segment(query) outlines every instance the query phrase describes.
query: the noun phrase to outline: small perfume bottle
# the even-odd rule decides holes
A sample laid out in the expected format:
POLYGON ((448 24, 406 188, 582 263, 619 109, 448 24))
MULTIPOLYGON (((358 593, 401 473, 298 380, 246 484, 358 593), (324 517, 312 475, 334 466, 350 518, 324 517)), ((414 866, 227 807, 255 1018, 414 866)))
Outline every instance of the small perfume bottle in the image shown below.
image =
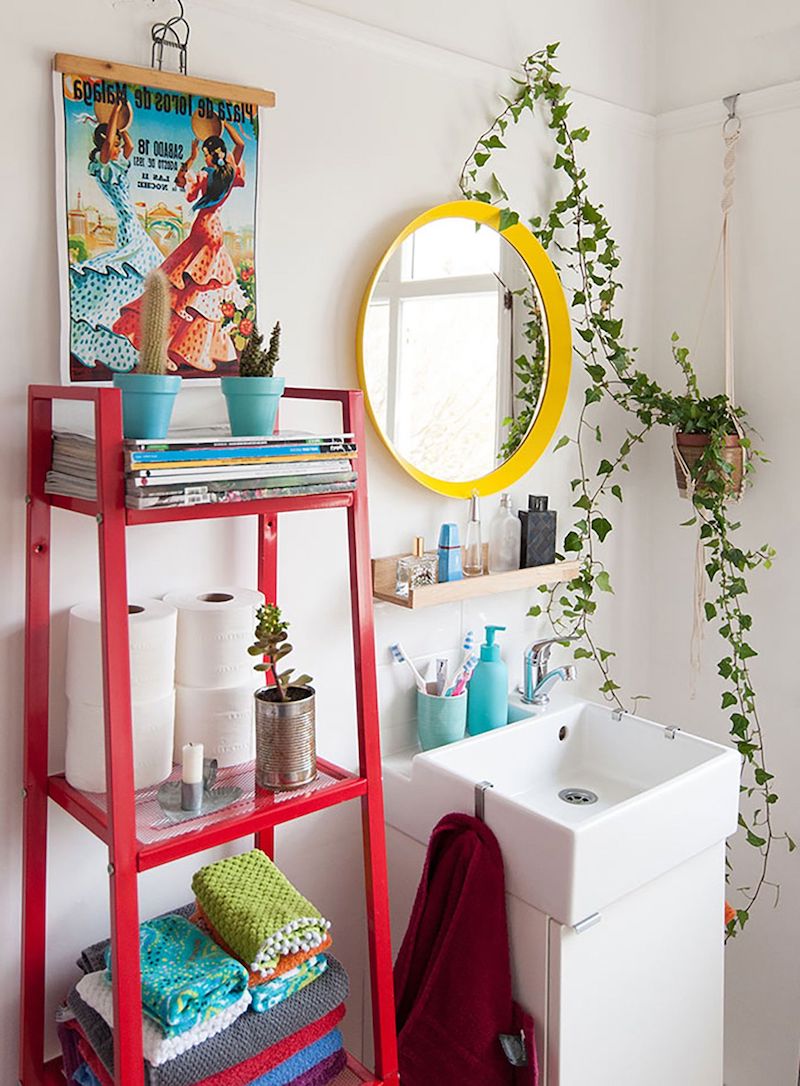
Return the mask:
POLYGON ((488 573, 500 573, 519 569, 520 561, 521 522, 512 512, 510 494, 504 493, 501 497, 500 507, 490 523, 488 555, 488 573))
POLYGON ((454 523, 443 523, 440 530, 438 552, 438 578, 440 583, 459 580, 463 578, 462 561, 462 554, 459 536, 458 525, 454 523))
POLYGON ((404 598, 408 597, 410 589, 437 583, 438 566, 439 560, 437 552, 424 552, 424 537, 415 537, 412 554, 401 558, 397 561, 395 594, 404 598))
POLYGON ((463 574, 467 577, 483 575, 483 556, 478 493, 474 490, 470 502, 470 514, 466 529, 463 562, 463 574))
POLYGON ((556 548, 557 512, 548 508, 548 497, 529 495, 528 510, 520 510, 519 516, 522 526, 520 563, 522 568, 527 568, 555 563, 556 548))

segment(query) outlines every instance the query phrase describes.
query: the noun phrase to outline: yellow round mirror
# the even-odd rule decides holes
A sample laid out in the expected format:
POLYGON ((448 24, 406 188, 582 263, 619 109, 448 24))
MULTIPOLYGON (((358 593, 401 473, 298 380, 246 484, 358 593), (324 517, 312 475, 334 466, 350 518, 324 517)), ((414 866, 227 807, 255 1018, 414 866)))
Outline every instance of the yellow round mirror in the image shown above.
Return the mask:
POLYGON ((357 343, 359 378, 372 422, 392 455, 419 483, 451 497, 467 497, 476 489, 481 496, 506 489, 531 468, 551 440, 566 402, 571 364, 571 331, 566 301, 554 266, 530 230, 518 223, 500 231, 500 210, 478 201, 459 201, 437 206, 414 219, 390 245, 369 281, 359 316, 357 343))

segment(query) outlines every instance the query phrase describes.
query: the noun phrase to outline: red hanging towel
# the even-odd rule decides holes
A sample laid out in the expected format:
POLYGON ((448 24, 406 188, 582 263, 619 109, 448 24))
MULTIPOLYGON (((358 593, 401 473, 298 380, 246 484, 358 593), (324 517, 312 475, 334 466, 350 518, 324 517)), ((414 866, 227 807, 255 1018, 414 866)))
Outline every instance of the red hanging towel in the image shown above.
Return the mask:
POLYGON ((502 854, 494 834, 482 821, 461 813, 445 815, 432 832, 424 869, 407 930, 395 964, 395 979, 400 1075, 403 1086, 537 1086, 538 1075, 531 1019, 512 1000, 502 854), (512 1069, 502 1050, 498 1035, 518 1033, 522 1028, 525 1033, 528 1067, 512 1069))

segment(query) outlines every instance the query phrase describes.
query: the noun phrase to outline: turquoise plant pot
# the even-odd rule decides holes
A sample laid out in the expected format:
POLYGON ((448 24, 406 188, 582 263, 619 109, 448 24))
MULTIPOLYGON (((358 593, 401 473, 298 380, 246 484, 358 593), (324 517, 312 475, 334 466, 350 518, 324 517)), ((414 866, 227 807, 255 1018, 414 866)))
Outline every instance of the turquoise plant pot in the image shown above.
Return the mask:
POLYGON ((285 386, 285 377, 246 377, 221 377, 221 388, 225 395, 232 436, 268 436, 273 433, 280 399, 285 386))
POLYGON ((132 372, 114 375, 113 384, 122 391, 123 431, 125 438, 142 439, 163 439, 167 434, 176 396, 180 388, 182 377, 175 375, 161 375, 132 372))

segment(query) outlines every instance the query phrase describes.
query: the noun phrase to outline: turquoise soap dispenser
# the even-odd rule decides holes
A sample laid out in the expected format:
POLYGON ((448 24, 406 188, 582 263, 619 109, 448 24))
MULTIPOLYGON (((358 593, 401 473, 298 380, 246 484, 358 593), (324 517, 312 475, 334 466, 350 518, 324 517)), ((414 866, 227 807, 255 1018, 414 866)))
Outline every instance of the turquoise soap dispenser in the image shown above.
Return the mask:
POLYGON ((499 646, 495 642, 495 632, 505 630, 505 626, 487 625, 485 629, 486 641, 481 645, 480 658, 468 686, 467 730, 470 735, 477 735, 504 726, 508 719, 508 671, 505 662, 501 659, 499 646))

